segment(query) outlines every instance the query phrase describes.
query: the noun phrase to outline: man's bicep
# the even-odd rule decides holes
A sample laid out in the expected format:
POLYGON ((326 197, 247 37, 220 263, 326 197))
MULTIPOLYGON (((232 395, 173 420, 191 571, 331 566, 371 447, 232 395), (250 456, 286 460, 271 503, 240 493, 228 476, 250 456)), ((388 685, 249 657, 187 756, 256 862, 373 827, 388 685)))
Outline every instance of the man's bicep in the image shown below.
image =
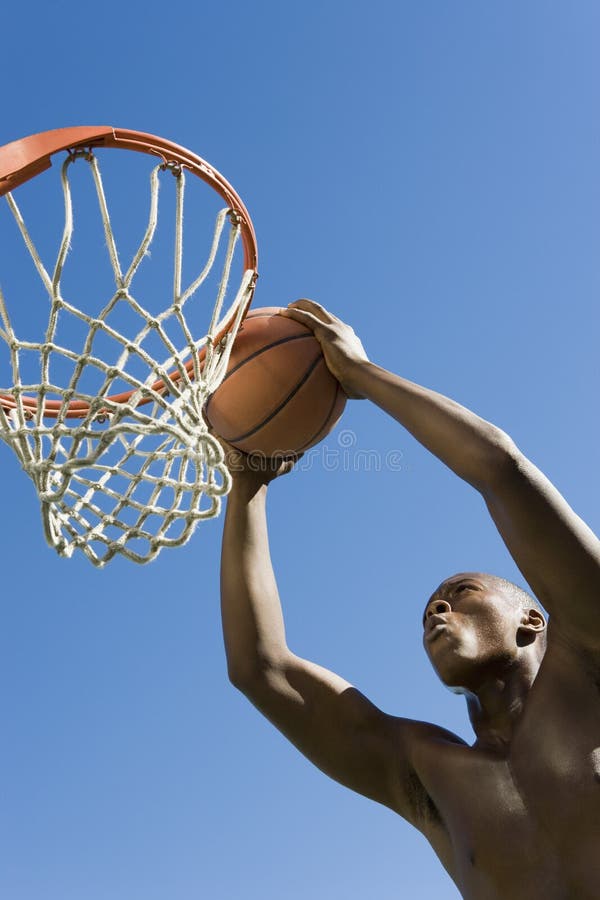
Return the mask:
POLYGON ((351 684, 320 666, 294 656, 280 670, 268 672, 259 688, 249 698, 301 752, 327 775, 352 790, 389 807, 415 824, 424 801, 424 791, 412 760, 425 729, 434 727, 388 715, 379 709, 351 684))
POLYGON ((600 602, 600 541, 573 510, 555 487, 529 460, 515 450, 500 476, 484 495, 490 513, 513 558, 536 595, 557 622, 585 631, 590 627, 590 615, 598 610, 600 602))
POLYGON ((291 654, 278 667, 268 669, 245 693, 258 709, 312 762, 333 779, 358 792, 389 806, 389 791, 388 782, 392 765, 392 743, 389 725, 391 720, 345 679, 312 662, 291 654))

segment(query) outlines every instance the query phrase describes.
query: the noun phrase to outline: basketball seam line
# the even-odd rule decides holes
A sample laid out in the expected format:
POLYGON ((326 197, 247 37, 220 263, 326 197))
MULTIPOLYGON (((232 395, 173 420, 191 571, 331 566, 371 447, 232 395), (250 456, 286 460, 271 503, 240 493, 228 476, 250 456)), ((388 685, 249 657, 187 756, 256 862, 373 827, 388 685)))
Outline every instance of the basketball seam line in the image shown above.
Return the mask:
POLYGON ((226 375, 221 383, 221 385, 235 373, 240 368, 247 363, 271 349, 289 342, 314 336, 310 331, 305 334, 299 334, 279 339, 255 351, 235 365, 226 375))
POLYGON ((321 426, 313 434, 297 451, 301 452, 316 440, 320 434, 326 427, 332 414, 337 402, 340 388, 336 386, 332 402, 325 418, 321 426))
POLYGON ((297 393, 309 378, 316 367, 322 360, 322 355, 319 353, 308 369, 300 380, 282 402, 261 422, 249 431, 233 438, 228 438, 228 443, 234 443, 248 438, 255 434, 272 420, 286 405, 297 393))

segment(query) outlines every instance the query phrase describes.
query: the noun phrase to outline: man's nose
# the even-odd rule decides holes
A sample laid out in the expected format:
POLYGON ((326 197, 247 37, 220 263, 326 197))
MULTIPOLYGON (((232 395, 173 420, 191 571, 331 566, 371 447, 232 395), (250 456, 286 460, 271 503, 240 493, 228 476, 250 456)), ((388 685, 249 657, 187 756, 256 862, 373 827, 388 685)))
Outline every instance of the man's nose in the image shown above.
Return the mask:
POLYGON ((451 612, 452 609, 450 605, 446 600, 439 599, 437 600, 432 600, 428 605, 425 612, 425 619, 427 620, 431 615, 440 614, 451 612))

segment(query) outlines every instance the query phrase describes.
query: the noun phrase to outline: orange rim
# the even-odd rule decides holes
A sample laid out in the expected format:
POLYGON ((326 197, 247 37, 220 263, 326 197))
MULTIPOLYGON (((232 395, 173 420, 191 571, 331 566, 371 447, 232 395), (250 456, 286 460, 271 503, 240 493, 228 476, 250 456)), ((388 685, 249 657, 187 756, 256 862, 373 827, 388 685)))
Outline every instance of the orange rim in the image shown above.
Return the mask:
MULTIPOLYGON (((102 147, 130 150, 147 154, 160 159, 165 166, 177 166, 190 172, 212 187, 239 218, 244 256, 244 269, 256 272, 258 256, 254 227, 245 205, 235 190, 221 174, 203 159, 185 148, 163 138, 139 131, 99 126, 79 126, 49 131, 27 137, 0 147, 0 197, 51 167, 51 157, 60 151, 102 147)), ((69 402, 65 418, 82 418, 89 412, 90 403, 74 400, 69 402)), ((44 402, 44 415, 55 419, 64 406, 62 401, 48 400, 44 402)), ((33 397, 22 397, 21 402, 26 412, 34 413, 38 407, 38 400, 33 397)), ((135 389, 107 397, 113 403, 125 403, 135 393, 135 389)), ((6 410, 18 408, 14 397, 0 394, 0 404, 6 410)), ((215 339, 216 343, 229 331, 236 313, 225 322, 215 339)), ((166 393, 169 387, 160 378, 151 387, 157 393, 166 393)), ((193 376, 194 362, 192 358, 184 365, 188 375, 193 376)), ((176 382, 181 379, 181 372, 175 371, 169 374, 170 381, 176 382)), ((151 402, 152 398, 144 398, 136 405, 141 406, 151 402)), ((200 362, 204 359, 206 351, 203 347, 199 353, 200 362)), ((244 313, 245 317, 252 298, 252 289, 244 313)))

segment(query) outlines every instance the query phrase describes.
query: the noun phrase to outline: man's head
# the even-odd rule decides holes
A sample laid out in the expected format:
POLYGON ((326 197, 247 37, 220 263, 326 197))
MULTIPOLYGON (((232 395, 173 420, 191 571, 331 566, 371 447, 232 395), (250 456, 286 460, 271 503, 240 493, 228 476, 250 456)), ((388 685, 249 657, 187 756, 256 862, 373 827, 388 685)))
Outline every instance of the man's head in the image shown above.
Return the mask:
POLYGON ((425 649, 439 677, 450 688, 476 693, 479 687, 491 678, 504 677, 513 669, 525 665, 537 671, 545 650, 546 634, 546 622, 540 606, 534 598, 517 586, 504 579, 484 573, 461 573, 445 580, 434 592, 427 604, 423 618, 425 649))

